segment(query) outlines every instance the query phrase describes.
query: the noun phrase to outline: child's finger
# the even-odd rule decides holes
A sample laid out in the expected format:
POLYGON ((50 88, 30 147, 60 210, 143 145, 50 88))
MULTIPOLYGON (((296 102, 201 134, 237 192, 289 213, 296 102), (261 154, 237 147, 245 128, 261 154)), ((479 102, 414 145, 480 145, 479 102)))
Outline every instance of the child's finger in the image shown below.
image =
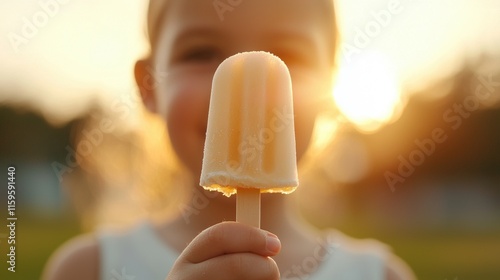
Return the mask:
POLYGON ((263 230, 235 222, 224 222, 213 226, 203 231, 188 245, 181 255, 187 262, 194 263, 199 263, 212 258, 225 254, 249 252, 263 256, 272 256, 277 254, 281 247, 280 241, 275 235, 263 230))
POLYGON ((189 271, 188 269, 190 275, 185 279, 197 279, 201 274, 204 279, 215 279, 222 280, 226 279, 230 280, 235 279, 243 280, 248 279, 256 280, 260 279, 265 280, 278 280, 280 276, 279 270, 274 260, 269 257, 265 257, 251 253, 236 253, 234 254, 228 254, 219 256, 198 264, 190 266, 189 271))

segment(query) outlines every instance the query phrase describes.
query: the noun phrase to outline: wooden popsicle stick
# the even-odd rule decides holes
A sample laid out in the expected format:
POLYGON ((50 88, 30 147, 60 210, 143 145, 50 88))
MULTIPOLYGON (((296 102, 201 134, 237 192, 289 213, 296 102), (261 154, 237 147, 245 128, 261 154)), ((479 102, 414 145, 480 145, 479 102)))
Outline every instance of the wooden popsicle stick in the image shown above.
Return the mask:
POLYGON ((255 227, 260 228, 260 189, 248 188, 238 188, 236 196, 236 221, 255 227))

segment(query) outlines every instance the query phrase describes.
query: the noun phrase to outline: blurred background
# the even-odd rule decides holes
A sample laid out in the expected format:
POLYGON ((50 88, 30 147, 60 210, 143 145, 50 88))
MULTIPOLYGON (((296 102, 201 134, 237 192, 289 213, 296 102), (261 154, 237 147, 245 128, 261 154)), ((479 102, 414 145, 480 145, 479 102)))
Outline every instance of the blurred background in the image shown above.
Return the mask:
MULTIPOLYGON (((320 167, 304 164, 304 172, 316 187, 297 191, 297 200, 306 218, 319 228, 335 227, 355 237, 373 237, 391 245, 395 252, 409 263, 420 279, 500 279, 500 31, 500 2, 495 0, 468 1, 380 0, 336 0, 343 41, 336 86, 332 94, 338 112, 332 121, 318 123, 316 145, 327 150, 321 154, 320 167)), ((145 1, 91 0, 69 0, 14 1, 0 0, 0 181, 3 185, 0 195, 0 219, 7 221, 7 168, 16 166, 17 272, 6 274, 8 229, 0 226, 0 279, 38 279, 46 260, 60 244, 74 236, 111 223, 126 223, 164 206, 159 199, 145 207, 129 203, 152 195, 136 192, 132 186, 138 182, 159 183, 160 178, 136 178, 143 168, 126 160, 139 156, 151 158, 142 148, 146 144, 153 145, 163 141, 163 133, 145 139, 144 132, 163 126, 154 116, 144 115, 133 80, 132 70, 135 61, 148 52, 144 29, 145 1), (108 157, 110 148, 121 160, 108 157), (118 205, 128 204, 125 212, 118 205)))

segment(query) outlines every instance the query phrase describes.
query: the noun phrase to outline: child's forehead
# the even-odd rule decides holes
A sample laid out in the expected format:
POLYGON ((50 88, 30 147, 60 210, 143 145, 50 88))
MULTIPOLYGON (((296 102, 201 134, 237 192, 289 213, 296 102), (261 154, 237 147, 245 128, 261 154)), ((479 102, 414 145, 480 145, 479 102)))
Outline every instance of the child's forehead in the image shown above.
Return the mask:
POLYGON ((235 29, 240 28, 242 32, 249 31, 244 28, 253 27, 259 27, 264 31, 272 27, 287 26, 298 30, 319 22, 330 25, 333 16, 333 5, 331 0, 265 0, 239 1, 217 0, 213 1, 203 0, 151 0, 148 16, 148 26, 151 39, 157 37, 159 32, 165 32, 164 28, 181 25, 208 25, 212 28, 219 29, 235 29), (166 17, 169 24, 165 24, 166 17))

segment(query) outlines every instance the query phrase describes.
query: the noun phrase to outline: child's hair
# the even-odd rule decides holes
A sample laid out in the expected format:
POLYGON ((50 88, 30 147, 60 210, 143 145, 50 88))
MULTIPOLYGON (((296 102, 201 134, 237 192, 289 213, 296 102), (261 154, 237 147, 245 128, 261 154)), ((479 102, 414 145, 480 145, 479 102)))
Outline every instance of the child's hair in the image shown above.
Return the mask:
MULTIPOLYGON (((147 34, 152 52, 154 52, 157 41, 161 33, 160 29, 164 20, 165 15, 170 1, 166 0, 150 0, 147 13, 147 34)), ((324 10, 327 15, 331 17, 331 22, 327 36, 329 36, 329 40, 331 47, 331 54, 332 70, 335 70, 336 66, 340 39, 337 21, 336 11, 335 6, 333 0, 324 0, 327 6, 324 10)), ((214 8, 214 13, 216 12, 214 8)))
POLYGON ((161 25, 161 22, 164 18, 165 13, 167 9, 168 4, 169 0, 150 0, 147 15, 147 33, 149 42, 152 49, 156 44, 156 42, 160 33, 159 29, 161 25))

